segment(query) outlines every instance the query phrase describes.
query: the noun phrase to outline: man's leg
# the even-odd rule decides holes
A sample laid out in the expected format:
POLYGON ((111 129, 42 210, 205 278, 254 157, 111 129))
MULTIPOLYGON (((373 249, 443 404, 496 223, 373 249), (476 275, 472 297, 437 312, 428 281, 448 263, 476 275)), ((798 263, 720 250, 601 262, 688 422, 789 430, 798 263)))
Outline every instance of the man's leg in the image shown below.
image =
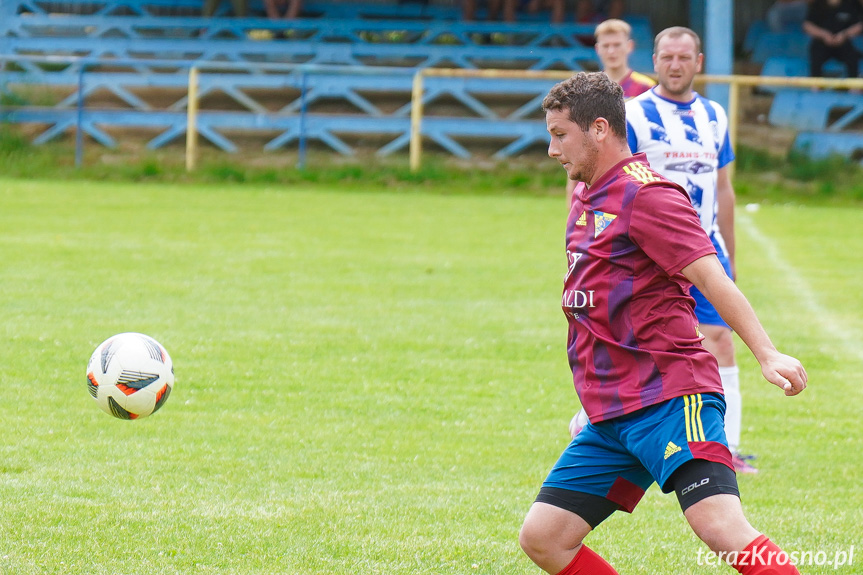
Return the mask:
POLYGON ((596 426, 589 425, 567 446, 543 483, 519 533, 519 542, 526 554, 545 571, 553 575, 616 575, 616 571, 604 560, 582 543, 585 536, 618 510, 631 513, 654 480, 641 461, 623 444, 613 425, 600 423, 596 426))
POLYGON ((849 41, 842 45, 836 47, 837 57, 842 63, 846 70, 847 77, 852 78, 856 78, 859 74, 859 54, 855 46, 849 41))
POLYGON ((795 567, 789 564, 787 556, 781 556, 783 552, 765 536, 753 528, 743 514, 735 474, 729 467, 718 462, 696 459, 685 463, 674 472, 669 481, 677 496, 685 517, 696 534, 721 559, 729 563, 742 575, 800 575, 795 567))
POLYGON ((810 69, 810 76, 815 77, 819 77, 823 76, 823 66, 828 58, 828 49, 822 41, 812 40, 811 39, 809 47, 810 69))
POLYGON ((719 367, 726 403, 725 428, 729 447, 732 453, 737 453, 740 443, 742 420, 742 398, 739 385, 739 373, 736 365, 734 343, 731 329, 723 326, 703 324, 699 324, 699 329, 704 336, 703 346, 716 357, 719 367))
POLYGON ((519 543, 526 554, 541 568, 550 574, 571 575, 617 575, 616 571, 602 558, 583 544, 583 540, 592 529, 589 523, 576 514, 562 508, 542 502, 535 502, 528 513, 519 535, 519 543))
POLYGON ((693 530, 708 546, 713 552, 730 563, 741 575, 800 575, 796 567, 792 565, 779 547, 752 527, 744 516, 740 500, 736 495, 720 494, 709 497, 694 504, 683 513, 693 530))

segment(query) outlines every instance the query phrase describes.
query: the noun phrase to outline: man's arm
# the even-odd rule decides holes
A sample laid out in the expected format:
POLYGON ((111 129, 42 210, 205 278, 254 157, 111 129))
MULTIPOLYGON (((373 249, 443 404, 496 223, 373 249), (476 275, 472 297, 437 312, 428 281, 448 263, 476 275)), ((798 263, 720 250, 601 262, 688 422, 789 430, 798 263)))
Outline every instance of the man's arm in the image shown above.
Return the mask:
POLYGON ((863 32, 863 22, 859 22, 842 31, 837 34, 840 43, 846 40, 850 40, 855 37, 859 35, 863 32))
POLYGON ((735 248, 736 244, 735 239, 735 217, 734 213, 735 203, 735 194, 731 180, 728 166, 718 169, 717 188, 716 192, 717 200, 717 222, 720 233, 723 239, 728 252, 728 256, 734 278, 736 278, 735 248))
POLYGON ((832 39, 832 34, 827 30, 807 20, 802 23, 802 27, 805 33, 811 37, 822 41, 823 42, 827 43, 832 39))
POLYGON ((682 274, 697 287, 714 306, 721 316, 740 337, 751 351, 761 366, 762 373, 768 381, 783 389, 788 396, 799 394, 806 386, 807 375, 801 363, 796 359, 778 352, 765 331, 748 301, 732 280, 725 273, 721 264, 714 254, 699 258, 682 269, 682 274))

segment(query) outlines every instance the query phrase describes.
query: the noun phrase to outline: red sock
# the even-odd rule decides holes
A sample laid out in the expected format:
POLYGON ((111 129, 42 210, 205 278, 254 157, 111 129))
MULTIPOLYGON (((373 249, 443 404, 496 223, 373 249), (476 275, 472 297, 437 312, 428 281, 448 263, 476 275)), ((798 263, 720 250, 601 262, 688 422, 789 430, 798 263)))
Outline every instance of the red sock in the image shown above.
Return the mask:
POLYGON ((744 548, 733 565, 736 570, 743 575, 801 575, 795 566, 790 564, 788 555, 783 551, 765 535, 761 535, 744 548))
POLYGON ((576 554, 570 564, 556 575, 619 575, 616 570, 600 556, 583 544, 576 554))

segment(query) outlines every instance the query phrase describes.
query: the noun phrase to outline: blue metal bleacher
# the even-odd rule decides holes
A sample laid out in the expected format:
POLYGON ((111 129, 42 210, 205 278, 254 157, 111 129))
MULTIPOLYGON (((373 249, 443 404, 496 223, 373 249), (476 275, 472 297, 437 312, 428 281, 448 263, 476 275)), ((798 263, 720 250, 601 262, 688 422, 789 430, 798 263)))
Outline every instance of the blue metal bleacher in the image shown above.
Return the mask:
POLYGON ((804 77, 809 75, 809 67, 808 58, 785 56, 770 56, 763 64, 761 71, 761 76, 794 77, 804 77))
POLYGON ((844 133, 826 132, 813 132, 807 131, 798 133, 793 145, 794 149, 813 158, 822 159, 833 155, 837 155, 854 160, 863 165, 863 132, 848 132, 844 133))
POLYGON ((751 58, 753 62, 764 64, 770 57, 778 57, 776 56, 808 59, 808 51, 809 37, 803 32, 788 32, 778 33, 766 31, 762 31, 758 36, 753 46, 751 58))
POLYGON ((863 95, 849 92, 825 91, 813 91, 806 89, 788 89, 779 92, 775 95, 768 117, 770 123, 774 125, 788 127, 800 130, 820 130, 832 132, 840 132, 863 118, 863 95))
MULTIPOLYGON (((199 81, 202 103, 198 118, 198 131, 204 138, 227 153, 238 150, 227 131, 280 132, 265 147, 269 150, 297 140, 299 130, 305 129, 305 137, 318 140, 342 154, 354 153, 350 146, 339 139, 337 133, 347 135, 380 134, 394 137, 377 151, 383 156, 405 147, 409 141, 413 69, 316 66, 302 65, 290 69, 276 65, 257 65, 254 70, 225 71, 229 64, 218 64, 223 69, 211 74, 204 69, 199 81), (339 102, 353 106, 353 112, 322 114, 309 109, 318 101, 339 102), (401 98, 401 105, 385 111, 369 96, 376 93, 401 98), (207 107, 207 97, 229 98, 238 110, 207 107), (274 105, 273 94, 280 95, 274 105)), ((51 107, 28 107, 6 111, 2 120, 45 125, 34 142, 41 145, 71 130, 80 122, 82 131, 101 144, 112 148, 117 143, 99 126, 124 126, 158 131, 148 145, 151 149, 163 146, 185 133, 187 100, 185 95, 157 109, 135 93, 146 88, 171 89, 183 95, 188 81, 185 73, 151 73, 83 72, 75 85, 69 85, 68 75, 44 73, 41 79, 46 90, 64 90, 68 94, 51 107), (91 106, 88 101, 106 93, 117 97, 111 108, 91 106)), ((423 134, 449 152, 462 158, 470 154, 454 138, 481 135, 504 142, 497 157, 505 157, 547 138, 543 124, 535 115, 543 96, 555 81, 550 79, 458 78, 426 77, 423 103, 427 108, 443 98, 456 102, 468 116, 424 117, 423 134), (505 96, 517 100, 502 113, 483 102, 485 98, 505 96)), ((17 85, 33 76, 27 72, 8 72, 0 76, 0 84, 17 85)), ((166 65, 164 61, 152 61, 155 67, 166 65)), ((80 61, 75 64, 81 71, 86 67, 80 61)), ((117 60, 117 66, 129 63, 117 60)))
MULTIPOLYGON (((557 65, 582 69, 585 64, 597 65, 597 57, 592 48, 582 45, 578 37, 592 34, 592 27, 583 25, 552 25, 545 23, 510 23, 371 20, 336 18, 277 21, 261 18, 143 17, 116 16, 60 17, 44 14, 30 14, 25 17, 11 18, 0 41, 0 48, 4 54, 70 54, 96 56, 107 53, 120 57, 193 57, 204 59, 215 57, 236 60, 305 61, 355 64, 390 65, 399 57, 415 60, 417 66, 430 66, 445 62, 456 67, 482 67, 488 62, 511 62, 510 66, 542 69, 557 65)), ((638 63, 649 63, 650 47, 639 49, 638 63)))
MULTIPOLYGON (((79 128, 102 146, 116 146, 111 127, 138 128, 155 132, 148 145, 156 149, 183 135, 186 129, 186 91, 190 66, 200 67, 201 108, 197 121, 199 134, 224 151, 236 151, 233 132, 268 133, 267 149, 279 148, 301 138, 317 139, 338 153, 351 154, 350 138, 376 133, 387 140, 377 153, 388 154, 405 147, 409 142, 412 76, 418 69, 430 67, 582 70, 598 65, 594 50, 581 44, 578 36, 590 36, 593 26, 547 24, 547 14, 513 24, 461 21, 459 9, 413 2, 382 4, 305 2, 304 19, 277 22, 261 17, 225 18, 230 2, 224 2, 215 18, 200 17, 201 0, 5 0, 0 3, 0 93, 14 94, 15 90, 44 93, 42 106, 26 100, 0 109, 1 120, 43 125, 34 142, 46 142, 79 128), (319 112, 316 104, 339 102, 340 112, 319 112), (153 90, 162 95, 160 104, 153 104, 148 96, 153 90), (381 95, 398 104, 383 106, 377 99, 381 95)), ((514 154, 548 137, 537 113, 543 96, 556 80, 529 78, 429 78, 425 79, 423 135, 454 155, 466 157, 470 153, 459 138, 500 140, 499 158, 514 154), (448 101, 445 112, 436 112, 434 104, 448 101)), ((649 55, 653 35, 646 18, 632 18, 634 36, 644 47, 634 60, 652 66, 649 55)), ((250 2, 253 15, 264 12, 260 0, 250 2)))
POLYGON ((758 40, 762 34, 768 32, 768 28, 767 23, 763 20, 756 20, 750 24, 744 37, 742 47, 745 52, 750 53, 754 50, 758 40))
POLYGON ((768 117, 771 124, 799 130, 793 145, 795 149, 815 158, 823 158, 833 154, 839 154, 862 161, 861 152, 863 148, 863 131, 853 126, 863 124, 863 95, 852 92, 824 91, 814 91, 807 89, 783 89, 775 94, 768 117))
MULTIPOLYGON (((303 3, 302 19, 290 22, 274 23, 278 26, 292 28, 300 22, 308 21, 320 23, 335 20, 350 20, 356 23, 383 22, 390 21, 399 26, 412 21, 429 25, 442 23, 444 27, 482 25, 487 24, 462 22, 461 11, 457 5, 441 5, 424 2, 394 2, 384 3, 307 1, 303 3)), ((42 15, 85 15, 103 17, 115 16, 124 17, 146 17, 195 16, 201 14, 202 0, 69 0, 61 1, 39 0, 4 0, 0 5, 0 15, 8 15, 7 22, 12 22, 17 15, 37 16, 42 15)), ((540 11, 536 13, 518 13, 518 24, 510 25, 500 22, 488 23, 495 30, 505 30, 508 34, 507 26, 514 26, 516 32, 523 33, 527 27, 535 26, 540 30, 573 28, 569 25, 549 25, 549 13, 540 11)), ((648 18, 640 15, 627 15, 626 19, 632 27, 632 36, 639 48, 649 48, 653 41, 653 32, 648 18)), ((264 15, 263 0, 250 0, 249 5, 251 19, 264 15)), ((223 0, 216 12, 216 16, 229 16, 230 2, 223 0)), ((579 34, 592 34, 592 26, 575 26, 579 34)), ((478 13, 481 20, 484 12, 481 8, 478 13)), ((573 43, 571 38, 563 41, 567 44, 573 43)), ((246 19, 230 19, 241 23, 246 19)))
MULTIPOLYGON (((781 56, 770 56, 762 67, 760 76, 779 77, 805 77, 809 76, 809 63, 808 58, 781 56)), ((835 60, 830 60, 824 64, 823 70, 826 76, 835 77, 841 77, 845 75, 845 70, 843 65, 839 62, 835 60)), ((775 86, 763 86, 758 89, 764 92, 777 93, 788 90, 791 88, 775 86)), ((780 100, 776 105, 780 105, 784 102, 780 100)))
POLYGON ((555 69, 583 70, 588 63, 596 61, 594 50, 584 47, 553 48, 512 46, 480 46, 399 44, 341 43, 320 43, 301 40, 281 42, 243 39, 231 40, 216 39, 207 41, 195 38, 150 39, 130 38, 115 38, 97 41, 78 37, 64 38, 61 43, 54 38, 7 38, 0 41, 0 53, 11 55, 77 56, 92 59, 105 59, 138 60, 138 70, 147 70, 149 59, 207 62, 261 63, 366 65, 389 66, 477 68, 511 67, 536 70, 555 69))

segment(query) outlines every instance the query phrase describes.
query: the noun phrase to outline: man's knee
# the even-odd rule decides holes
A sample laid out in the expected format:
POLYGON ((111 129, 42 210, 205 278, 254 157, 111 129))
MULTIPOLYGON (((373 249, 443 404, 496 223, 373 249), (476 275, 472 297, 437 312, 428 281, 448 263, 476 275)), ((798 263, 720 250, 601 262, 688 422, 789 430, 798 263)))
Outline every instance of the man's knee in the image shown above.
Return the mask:
POLYGON ((519 533, 519 544, 522 550, 536 563, 540 563, 543 557, 547 555, 551 552, 550 544, 552 539, 541 524, 535 519, 528 515, 523 524, 519 533))
POLYGON ((699 502, 688 508, 684 514, 695 534, 715 553, 725 553, 738 552, 745 548, 752 540, 759 536, 759 532, 754 529, 743 514, 739 498, 733 495, 722 494, 712 496, 699 502))
POLYGON ((525 519, 519 534, 519 543, 523 551, 536 563, 542 567, 558 560, 561 554, 565 555, 578 548, 591 529, 590 525, 577 515, 564 509, 548 504, 537 502, 532 506, 525 519))
POLYGON ((561 533, 556 533, 545 525, 539 520, 528 515, 523 524, 519 534, 519 544, 524 553, 537 565, 545 569, 555 569, 563 562, 559 558, 569 548, 577 548, 581 544, 581 540, 566 543, 561 540, 561 533))
POLYGON ((705 348, 715 356, 720 366, 730 366, 735 365, 735 351, 733 333, 730 329, 720 326, 702 324, 699 328, 705 338, 703 344, 705 348))

